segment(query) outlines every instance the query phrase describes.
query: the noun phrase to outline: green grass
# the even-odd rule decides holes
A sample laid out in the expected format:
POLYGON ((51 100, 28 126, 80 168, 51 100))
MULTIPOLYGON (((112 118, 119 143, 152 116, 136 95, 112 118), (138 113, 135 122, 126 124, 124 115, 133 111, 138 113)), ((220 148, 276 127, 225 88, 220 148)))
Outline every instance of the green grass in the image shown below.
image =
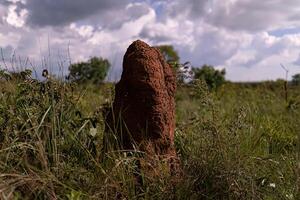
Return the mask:
POLYGON ((143 159, 138 152, 126 153, 114 150, 103 151, 104 122, 101 111, 104 104, 111 104, 113 97, 113 84, 97 86, 81 86, 71 83, 66 83, 55 80, 49 80, 44 82, 23 80, 1 80, 0 89, 0 199, 132 199, 282 199, 300 199, 300 187, 300 86, 290 86, 288 91, 289 99, 285 100, 285 95, 282 85, 276 82, 268 82, 257 84, 241 84, 227 83, 216 91, 209 91, 203 81, 192 85, 179 86, 176 96, 176 120, 175 143, 181 162, 182 173, 179 178, 171 176, 164 162, 159 160, 149 162, 144 155, 143 159), (143 179, 143 185, 136 187, 136 173, 143 179), (137 159, 147 166, 144 170, 138 171, 137 159))

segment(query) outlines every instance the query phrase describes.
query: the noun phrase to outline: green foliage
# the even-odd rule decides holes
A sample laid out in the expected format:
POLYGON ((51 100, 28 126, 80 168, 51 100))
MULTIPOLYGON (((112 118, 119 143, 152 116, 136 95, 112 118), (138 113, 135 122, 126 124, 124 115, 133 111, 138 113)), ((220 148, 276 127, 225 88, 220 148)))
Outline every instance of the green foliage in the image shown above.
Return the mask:
POLYGON ((177 52, 172 45, 159 45, 161 46, 156 46, 156 48, 158 48, 160 50, 164 57, 166 61, 170 64, 176 69, 179 67, 180 58, 177 52))
POLYGON ((4 70, 0 70, 0 80, 9 80, 22 81, 28 79, 30 79, 32 74, 32 71, 28 69, 25 69, 25 70, 17 72, 15 72, 4 70))
POLYGON ((200 68, 193 68, 192 70, 194 74, 194 79, 200 79, 204 80, 210 89, 216 89, 220 87, 221 85, 225 83, 225 73, 226 75, 225 69, 221 70, 222 71, 216 70, 215 70, 213 66, 208 65, 204 65, 200 68))
POLYGON ((69 75, 71 80, 72 80, 81 84, 83 83, 85 84, 87 83, 98 84, 102 83, 106 76, 110 67, 110 62, 106 59, 96 57, 92 57, 86 62, 81 62, 73 64, 69 67, 70 74, 69 75))
POLYGON ((300 74, 296 74, 292 76, 292 84, 296 85, 300 85, 300 74))
MULTIPOLYGON (((179 87, 176 96, 176 118, 175 145, 181 161, 182 175, 177 179, 167 173, 164 161, 158 160, 151 161, 141 158, 140 152, 125 152, 112 149, 103 154, 104 119, 101 113, 103 104, 111 104, 114 85, 105 83, 100 86, 78 87, 77 83, 61 82, 51 77, 42 82, 28 76, 24 79, 6 79, 9 73, 3 72, 0 77, 0 199, 198 199, 276 199, 297 200, 300 196, 299 188, 300 176, 299 159, 300 137, 300 106, 287 109, 281 84, 271 82, 252 84, 243 84, 225 83, 218 91, 210 90, 204 79, 197 79, 193 83, 179 87), (137 170, 137 159, 149 168, 156 169, 153 174, 145 170, 137 170), (142 177, 143 183, 138 192, 136 185, 136 173, 142 177)), ((296 101, 300 100, 300 86, 289 87, 291 97, 296 101)))
MULTIPOLYGON (((281 94, 281 85, 275 85, 273 89, 269 88, 272 83, 244 84, 235 84, 227 83, 217 92, 209 91, 204 81, 197 81, 192 85, 184 86, 177 94, 177 127, 176 142, 181 161, 185 163, 187 175, 185 185, 191 193, 188 199, 298 199, 300 193, 297 184, 299 180, 299 160, 298 156, 299 140, 299 132, 300 128, 297 124, 300 114, 299 107, 292 112, 286 109, 284 95, 281 94)), ((292 92, 299 100, 300 94, 295 88, 292 92)))
MULTIPOLYGON (((55 188, 63 183, 68 186, 59 190, 67 195, 69 190, 74 191, 78 185, 71 184, 77 181, 75 177, 64 179, 72 174, 72 170, 79 172, 83 169, 82 164, 85 163, 84 168, 94 168, 91 162, 93 162, 97 153, 96 143, 98 136, 93 136, 89 134, 91 129, 95 128, 97 119, 94 116, 86 117, 79 107, 80 94, 74 91, 75 84, 71 83, 64 83, 51 79, 41 82, 28 76, 26 80, 14 79, 7 81, 3 81, 0 93, 0 171, 1 175, 0 179, 1 199, 4 198, 6 193, 13 192, 14 196, 18 196, 27 197, 24 199, 56 199, 55 188)), ((85 177, 77 180, 84 181, 85 177)))

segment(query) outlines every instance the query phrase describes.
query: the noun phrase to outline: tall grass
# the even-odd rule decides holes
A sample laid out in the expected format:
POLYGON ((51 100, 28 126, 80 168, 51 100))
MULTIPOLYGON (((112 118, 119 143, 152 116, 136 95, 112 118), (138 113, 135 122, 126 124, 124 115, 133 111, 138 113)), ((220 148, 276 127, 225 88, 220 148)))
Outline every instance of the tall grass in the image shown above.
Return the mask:
POLYGON ((300 112, 298 104, 300 96, 299 87, 290 88, 290 103, 285 103, 285 98, 280 87, 274 83, 266 83, 253 86, 227 83, 217 91, 211 92, 202 81, 192 85, 179 87, 176 98, 177 105, 176 109, 177 115, 175 142, 183 173, 177 178, 170 174, 164 161, 158 159, 150 162, 145 154, 136 151, 128 152, 109 148, 103 152, 104 120, 102 114, 102 104, 111 104, 113 95, 113 85, 105 84, 98 86, 83 86, 50 78, 42 81, 31 78, 29 74, 22 78, 8 78, 9 74, 3 72, 0 79, 0 199, 158 199, 300 199, 299 137, 300 129, 299 117, 300 112), (137 185, 137 175, 142 178, 142 185, 137 185))

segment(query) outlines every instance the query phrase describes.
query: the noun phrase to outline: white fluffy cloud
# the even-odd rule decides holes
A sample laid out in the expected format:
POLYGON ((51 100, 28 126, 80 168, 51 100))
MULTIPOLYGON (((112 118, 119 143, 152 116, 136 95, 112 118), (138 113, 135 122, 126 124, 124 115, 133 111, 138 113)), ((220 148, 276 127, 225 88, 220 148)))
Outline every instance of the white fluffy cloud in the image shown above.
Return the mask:
POLYGON ((48 1, 44 0, 0 0, 0 41, 0 45, 8 57, 14 50, 22 56, 27 56, 36 61, 37 65, 44 67, 56 66, 56 63, 63 61, 67 67, 70 59, 74 62, 87 59, 91 56, 102 56, 110 59, 113 66, 109 76, 110 79, 118 79, 121 71, 122 57, 127 47, 133 40, 142 39, 152 45, 167 44, 173 44, 180 54, 182 62, 191 61, 192 65, 198 67, 204 64, 210 64, 227 70, 227 78, 236 81, 248 81, 283 78, 285 74, 280 67, 280 63, 285 64, 290 70, 290 75, 300 72, 300 0, 294 0, 268 0, 264 1, 258 0, 165 0, 93 0, 89 1, 81 0, 69 0, 65 1, 57 0, 48 1))
MULTIPOLYGON (((26 17, 27 19, 28 11, 25 9, 21 9, 18 13, 17 8, 18 8, 16 4, 13 4, 8 6, 8 11, 7 16, 4 17, 4 20, 9 24, 13 26, 18 28, 22 27, 25 23, 26 17)), ((15 0, 14 2, 19 2, 15 0)))
POLYGON ((183 16, 195 20, 202 20, 217 27, 222 27, 233 30, 252 31, 265 31, 271 29, 294 26, 300 26, 299 16, 300 6, 300 1, 296 0, 267 0, 263 1, 259 0, 222 0, 224 1, 216 0, 178 0, 176 1, 166 1, 170 4, 168 7, 168 12, 173 16, 183 16))

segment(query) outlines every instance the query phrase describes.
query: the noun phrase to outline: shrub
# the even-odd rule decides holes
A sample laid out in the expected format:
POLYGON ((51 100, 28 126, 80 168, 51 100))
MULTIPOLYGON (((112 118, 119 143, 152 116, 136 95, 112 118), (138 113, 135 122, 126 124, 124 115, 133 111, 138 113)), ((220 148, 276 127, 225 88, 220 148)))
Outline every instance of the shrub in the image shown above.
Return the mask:
POLYGON ((296 74, 292 76, 292 83, 295 85, 300 85, 300 74, 296 74))
POLYGON ((201 79, 205 81, 210 89, 216 89, 220 87, 221 85, 225 83, 225 73, 226 75, 225 69, 221 70, 222 71, 216 70, 215 70, 213 66, 208 65, 204 65, 200 68, 193 68, 192 70, 194 73, 194 79, 201 79))
POLYGON ((106 59, 96 57, 92 57, 86 62, 81 62, 70 65, 69 68, 70 73, 69 76, 71 80, 82 84, 90 83, 95 84, 99 84, 103 82, 107 74, 110 67, 110 62, 106 59))

